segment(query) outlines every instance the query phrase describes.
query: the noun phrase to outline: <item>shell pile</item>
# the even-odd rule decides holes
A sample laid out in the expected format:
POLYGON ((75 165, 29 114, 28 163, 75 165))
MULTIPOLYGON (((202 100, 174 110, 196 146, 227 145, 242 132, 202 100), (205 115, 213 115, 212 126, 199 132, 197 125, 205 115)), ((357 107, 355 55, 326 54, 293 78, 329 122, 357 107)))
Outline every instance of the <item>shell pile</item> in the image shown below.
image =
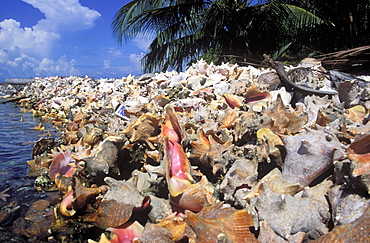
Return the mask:
POLYGON ((36 176, 35 185, 38 191, 57 192, 47 200, 36 201, 24 218, 17 219, 13 230, 33 239, 69 242, 324 242, 343 242, 350 237, 356 242, 369 242, 370 144, 370 88, 369 77, 354 77, 323 69, 317 61, 306 59, 296 67, 285 67, 288 77, 298 85, 321 91, 320 96, 299 90, 284 83, 274 69, 259 69, 231 64, 213 65, 200 60, 183 72, 168 72, 130 76, 120 79, 94 79, 87 77, 56 77, 38 78, 17 95, 28 97, 19 101, 25 112, 31 112, 41 120, 40 129, 44 122, 51 122, 63 133, 57 141, 47 136, 36 143, 33 152, 33 160, 28 162, 31 174, 36 176), (330 91, 328 96, 321 94, 330 91))

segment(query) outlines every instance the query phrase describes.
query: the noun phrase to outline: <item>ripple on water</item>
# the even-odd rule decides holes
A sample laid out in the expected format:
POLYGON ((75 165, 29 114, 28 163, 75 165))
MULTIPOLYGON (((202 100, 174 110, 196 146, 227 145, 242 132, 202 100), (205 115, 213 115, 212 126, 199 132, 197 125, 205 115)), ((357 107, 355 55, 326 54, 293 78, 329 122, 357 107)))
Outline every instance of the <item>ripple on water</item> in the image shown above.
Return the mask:
MULTIPOLYGON (((13 188, 16 184, 18 186, 23 184, 28 185, 35 178, 27 176, 28 170, 27 161, 32 159, 32 150, 35 142, 45 135, 45 133, 34 129, 33 128, 39 124, 39 119, 32 116, 32 113, 21 113, 20 109, 13 103, 6 103, 4 104, 0 104, 0 181, 3 188, 4 184, 9 185, 13 188)), ((51 124, 49 127, 52 128, 51 124)))

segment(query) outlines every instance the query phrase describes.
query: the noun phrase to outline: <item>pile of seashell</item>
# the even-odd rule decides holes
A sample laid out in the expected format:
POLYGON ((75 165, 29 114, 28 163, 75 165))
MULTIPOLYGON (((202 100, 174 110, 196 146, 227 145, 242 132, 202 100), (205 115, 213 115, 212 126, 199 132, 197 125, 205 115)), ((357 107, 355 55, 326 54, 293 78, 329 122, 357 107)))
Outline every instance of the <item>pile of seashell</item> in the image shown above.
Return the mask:
POLYGON ((189 67, 186 72, 166 72, 119 79, 94 79, 86 77, 56 77, 38 78, 17 95, 29 97, 19 101, 25 111, 42 118, 41 122, 52 122, 63 134, 58 141, 48 137, 41 139, 35 144, 32 161, 28 161, 31 175, 37 176, 34 184, 39 191, 55 192, 49 199, 35 201, 25 216, 14 223, 14 230, 31 238, 70 242, 146 242, 332 242, 342 242, 349 239, 353 242, 370 242, 370 211, 369 204, 370 182, 370 82, 370 77, 356 77, 333 71, 327 71, 314 59, 306 59, 296 67, 285 67, 279 71, 271 68, 259 69, 231 64, 213 65, 201 60, 189 67), (294 83, 293 88, 286 79, 294 83))

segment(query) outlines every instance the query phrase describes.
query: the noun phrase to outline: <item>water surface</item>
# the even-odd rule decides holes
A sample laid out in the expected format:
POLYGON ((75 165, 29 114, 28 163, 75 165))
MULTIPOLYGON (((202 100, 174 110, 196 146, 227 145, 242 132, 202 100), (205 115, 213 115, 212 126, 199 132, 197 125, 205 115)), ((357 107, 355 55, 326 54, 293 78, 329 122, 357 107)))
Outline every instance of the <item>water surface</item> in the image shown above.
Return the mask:
MULTIPOLYGON (((28 176, 28 168, 27 161, 32 159, 32 152, 35 142, 41 138, 48 136, 46 132, 32 129, 38 125, 40 121, 39 118, 33 117, 31 113, 21 113, 21 107, 13 103, 9 102, 4 104, 0 104, 0 192, 6 188, 11 188, 10 192, 28 186, 33 186, 34 177, 28 176)), ((56 136, 56 133, 51 124, 46 124, 47 130, 51 129, 51 135, 56 136)))

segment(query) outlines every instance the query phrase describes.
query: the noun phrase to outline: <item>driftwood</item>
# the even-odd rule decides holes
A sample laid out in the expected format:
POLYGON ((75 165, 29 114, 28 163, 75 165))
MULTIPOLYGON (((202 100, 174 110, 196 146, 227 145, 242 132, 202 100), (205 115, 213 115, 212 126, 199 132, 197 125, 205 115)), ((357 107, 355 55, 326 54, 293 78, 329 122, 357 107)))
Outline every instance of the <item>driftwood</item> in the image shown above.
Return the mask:
POLYGON ((335 91, 328 91, 318 90, 303 86, 297 84, 290 80, 285 71, 284 66, 281 62, 270 59, 270 57, 264 54, 263 57, 264 55, 265 60, 269 63, 271 67, 275 69, 280 79, 288 85, 297 90, 303 93, 314 94, 320 96, 328 95, 332 95, 339 94, 335 91))
POLYGON ((325 54, 318 57, 318 59, 322 64, 324 68, 344 72, 360 75, 370 75, 370 45, 366 46, 361 46, 356 48, 325 54))

